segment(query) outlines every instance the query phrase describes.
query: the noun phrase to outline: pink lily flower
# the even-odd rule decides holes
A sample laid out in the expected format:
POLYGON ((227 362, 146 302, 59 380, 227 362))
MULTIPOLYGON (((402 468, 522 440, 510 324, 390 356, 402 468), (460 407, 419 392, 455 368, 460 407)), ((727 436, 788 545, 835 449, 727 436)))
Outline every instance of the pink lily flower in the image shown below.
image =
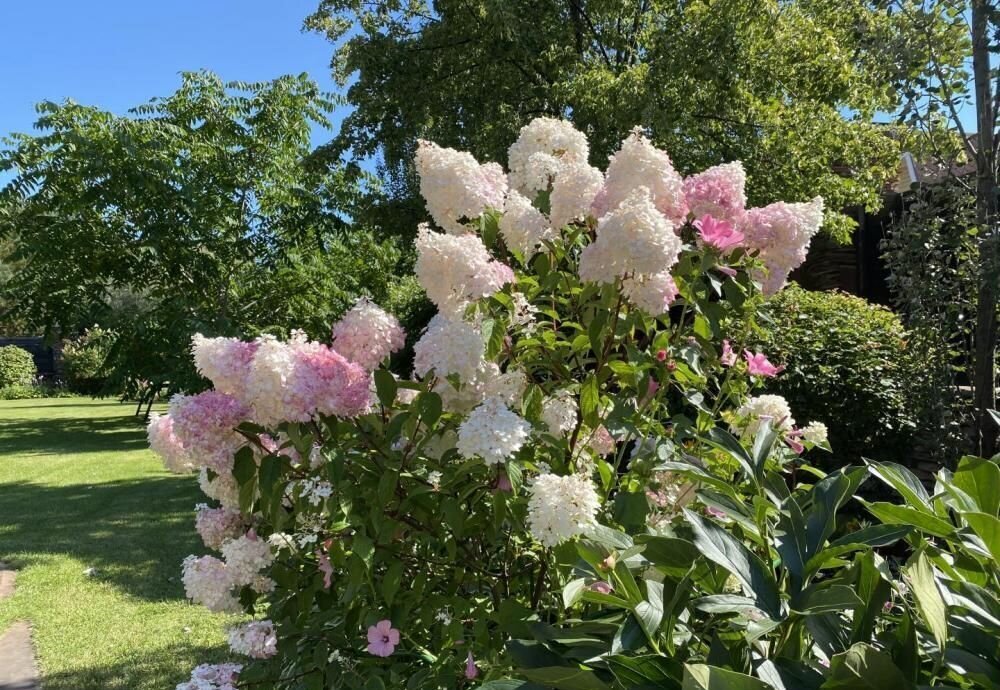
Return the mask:
POLYGON ((399 630, 393 628, 389 619, 379 621, 376 625, 368 627, 367 636, 368 641, 367 650, 370 654, 381 657, 387 657, 391 655, 400 641, 400 634, 399 630))
POLYGON ((786 368, 784 365, 780 366, 776 366, 770 363, 764 354, 760 353, 753 354, 748 350, 744 350, 744 356, 748 365, 748 372, 752 375, 759 375, 765 377, 774 377, 786 368))
POLYGON ((744 242, 744 234, 727 221, 717 220, 708 214, 701 218, 694 221, 693 225, 698 229, 700 238, 704 244, 715 248, 724 253, 733 250, 744 242))
POLYGON ((805 446, 798 440, 802 435, 802 431, 798 429, 792 429, 785 435, 784 442, 797 454, 802 454, 805 450, 805 446))
POLYGON ((476 678, 479 672, 472 653, 470 649, 468 653, 465 671, 465 677, 471 680, 476 678))
POLYGON ((333 567, 327 554, 321 551, 317 551, 316 553, 318 560, 318 569, 324 574, 324 588, 328 589, 332 586, 333 567))
POLYGON ((602 581, 597 581, 590 585, 589 588, 592 591, 597 592, 603 594, 609 594, 613 592, 613 588, 608 582, 602 581))

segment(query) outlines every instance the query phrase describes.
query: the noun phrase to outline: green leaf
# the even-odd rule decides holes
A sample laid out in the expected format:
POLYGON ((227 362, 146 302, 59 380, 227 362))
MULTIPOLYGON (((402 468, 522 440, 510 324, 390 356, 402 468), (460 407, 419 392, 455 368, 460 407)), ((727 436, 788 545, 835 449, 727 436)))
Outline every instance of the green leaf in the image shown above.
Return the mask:
POLYGON ((997 463, 987 459, 971 457, 963 457, 959 462, 952 479, 954 485, 963 491, 977 502, 980 511, 995 516, 1000 512, 1000 467, 997 463))
POLYGON ((589 375, 581 387, 580 400, 580 406, 581 414, 584 424, 592 428, 596 428, 600 424, 599 411, 600 399, 598 381, 594 375, 589 375))
POLYGON ((962 516, 976 534, 982 539, 996 564, 1000 566, 1000 519, 985 513, 962 513, 962 516))
POLYGON ((587 587, 585 578, 578 578, 570 581, 563 589, 562 594, 564 607, 568 609, 574 605, 582 596, 587 587))
POLYGON ((652 580, 645 581, 647 594, 646 599, 636 605, 634 612, 636 616, 650 640, 655 642, 657 638, 657 631, 662 621, 664 612, 663 603, 663 584, 652 580))
POLYGON ((748 452, 732 434, 720 427, 713 427, 703 440, 710 445, 726 453, 739 464, 750 478, 756 478, 756 474, 753 460, 748 452))
POLYGON ((608 686, 592 671, 578 667, 560 666, 550 666, 548 667, 526 668, 519 669, 519 673, 529 680, 559 690, 608 690, 608 686))
POLYGON ((781 618, 781 603, 776 581, 773 574, 757 556, 749 551, 745 546, 716 524, 684 508, 684 514, 694 531, 694 543, 708 559, 723 567, 738 579, 749 594, 753 596, 758 606, 773 619, 777 620, 781 618))
POLYGON ((822 686, 822 690, 911 690, 913 686, 895 665, 890 657, 865 643, 858 643, 843 653, 835 655, 831 661, 830 672, 827 680, 822 686))
POLYGON ((888 546, 905 537, 912 531, 912 527, 905 525, 882 524, 884 525, 874 525, 846 534, 830 543, 830 547, 852 544, 879 547, 888 546))
POLYGON ((905 570, 918 609, 926 624, 934 636, 939 648, 943 652, 946 648, 948 634, 947 617, 947 612, 944 601, 936 583, 932 565, 925 552, 921 550, 911 559, 905 570))
POLYGON ((666 537, 643 535, 636 538, 638 543, 643 545, 642 555, 652 563, 658 570, 671 577, 682 578, 690 569, 692 564, 701 556, 701 552, 692 542, 674 537, 666 537))
POLYGON ((929 497, 925 488, 918 478, 909 469, 894 463, 887 463, 869 462, 869 468, 872 474, 898 491, 904 498, 909 505, 924 512, 932 512, 929 497))
POLYGON ((648 686, 670 690, 681 690, 681 680, 683 672, 682 663, 660 655, 644 655, 636 656, 612 655, 605 657, 605 661, 617 680, 625 687, 635 687, 648 686))
POLYGON ((810 615, 856 609, 862 607, 864 603, 850 587, 835 584, 826 586, 819 584, 810 587, 803 591, 801 598, 793 605, 793 609, 805 615, 810 615))
POLYGON ((502 679, 489 681, 477 687, 477 690, 544 690, 544 687, 524 680, 502 679))
POLYGON ((401 561, 396 560, 390 565, 382 579, 382 592, 387 605, 391 607, 395 596, 399 589, 403 571, 403 565, 401 561))
POLYGON ((388 409, 392 407, 394 403, 397 391, 397 383, 391 372, 385 369, 377 369, 373 375, 377 396, 382 406, 388 409))
POLYGON ((948 538, 953 534, 954 528, 950 523, 934 515, 906 506, 883 502, 869 503, 862 500, 867 510, 884 523, 896 525, 908 525, 933 536, 948 538))
POLYGON ((747 675, 719 667, 702 664, 685 664, 682 690, 774 690, 769 685, 760 680, 747 675))
POLYGON ((432 429, 439 419, 442 413, 442 399, 437 393, 431 392, 425 392, 420 395, 419 405, 420 411, 420 420, 428 429, 432 429))

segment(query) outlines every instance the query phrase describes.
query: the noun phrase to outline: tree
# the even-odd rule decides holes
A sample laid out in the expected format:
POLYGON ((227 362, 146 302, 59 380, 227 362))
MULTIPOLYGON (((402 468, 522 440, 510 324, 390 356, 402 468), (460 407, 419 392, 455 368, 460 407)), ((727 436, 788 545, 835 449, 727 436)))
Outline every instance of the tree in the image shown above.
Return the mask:
MULTIPOLYGON (((591 163, 600 167, 630 127, 642 124, 684 173, 740 158, 748 170, 750 203, 777 198, 804 200, 821 193, 831 210, 858 204, 877 209, 883 184, 897 173, 899 140, 871 121, 877 112, 894 111, 900 104, 896 89, 923 65, 923 55, 909 44, 903 19, 866 0, 680 0, 538 2, 534 0, 444 0, 437 2, 323 0, 305 25, 328 36, 336 45, 332 68, 354 108, 335 143, 338 150, 382 157, 385 172, 412 195, 412 174, 406 166, 419 136, 470 151, 483 160, 505 160, 506 145, 522 125, 539 114, 568 117, 591 138, 591 163)), ((846 215, 830 213, 825 228, 843 241, 854 224, 846 215)))
POLYGON ((57 338, 89 325, 124 293, 140 296, 142 305, 125 324, 115 324, 120 337, 110 356, 115 360, 114 385, 129 388, 140 380, 196 389, 198 382, 183 352, 192 334, 246 335, 292 326, 275 304, 277 294, 303 308, 300 295, 314 293, 308 310, 297 311, 296 321, 318 330, 346 307, 345 291, 383 290, 397 255, 393 247, 368 240, 369 269, 345 263, 342 247, 351 218, 361 214, 360 172, 352 166, 332 166, 311 157, 311 125, 325 123, 332 104, 305 75, 282 77, 271 82, 227 84, 205 72, 183 74, 180 90, 120 116, 73 102, 40 104, 39 135, 14 134, 0 156, 0 170, 14 170, 15 178, 0 191, 0 238, 17 238, 16 256, 23 263, 7 285, 21 315, 57 338), (325 280, 302 280, 301 275, 322 271, 325 280))
POLYGON ((918 2, 892 2, 917 30, 914 35, 920 38, 929 58, 926 70, 909 93, 902 115, 906 121, 920 125, 931 150, 941 166, 953 172, 956 161, 969 157, 976 167, 974 179, 966 180, 957 175, 955 181, 975 196, 979 244, 978 285, 973 359, 974 367, 973 378, 977 439, 981 454, 991 456, 996 449, 997 427, 989 411, 996 406, 996 371, 998 284, 1000 280, 1000 230, 998 224, 999 168, 1000 134, 997 129, 1000 106, 1000 72, 991 63, 991 57, 1000 51, 1000 4, 994 0, 925 0, 918 2), (942 125, 957 133, 958 146, 942 147, 938 133, 942 125), (973 107, 977 133, 967 132, 961 113, 964 107, 973 107))

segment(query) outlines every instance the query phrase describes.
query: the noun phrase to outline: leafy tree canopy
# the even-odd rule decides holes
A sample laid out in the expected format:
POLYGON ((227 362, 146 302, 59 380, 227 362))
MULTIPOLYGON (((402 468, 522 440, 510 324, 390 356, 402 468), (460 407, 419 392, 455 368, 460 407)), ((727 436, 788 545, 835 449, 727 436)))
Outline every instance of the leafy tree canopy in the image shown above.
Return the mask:
POLYGON ((19 271, 4 285, 5 296, 20 317, 55 334, 66 334, 90 325, 114 307, 124 293, 138 297, 125 324, 115 324, 120 336, 112 355, 117 358, 117 386, 141 379, 183 386, 193 375, 184 353, 190 334, 245 335, 303 325, 319 331, 359 292, 383 293, 398 253, 394 247, 344 236, 349 220, 363 213, 360 171, 350 166, 330 166, 311 157, 310 134, 312 123, 325 123, 332 104, 305 75, 282 77, 271 82, 226 84, 213 74, 184 73, 180 90, 120 116, 73 102, 40 104, 37 135, 14 134, 0 154, 0 170, 14 170, 15 178, 0 191, 0 238, 18 238, 11 261, 20 261, 19 271), (352 254, 345 243, 364 245, 365 253, 352 254), (281 309, 278 296, 296 309, 281 309))
MULTIPOLYGON (((899 140, 871 121, 876 113, 898 110, 901 87, 920 74, 927 61, 926 51, 908 40, 915 18, 868 0, 574 0, 556 3, 533 0, 442 0, 434 2, 389 0, 322 0, 305 25, 328 36, 336 45, 332 66, 354 109, 335 143, 340 151, 383 156, 387 174, 404 187, 413 180, 406 167, 418 136, 470 151, 482 159, 505 161, 505 148, 519 128, 538 115, 568 116, 590 136, 593 164, 601 166, 631 125, 647 126, 657 144, 667 149, 683 173, 726 161, 741 159, 748 170, 751 203, 765 203, 778 198, 804 200, 821 193, 832 210, 858 203, 876 209, 883 184, 898 171, 899 140)), ((826 229, 843 240, 854 223, 843 215, 829 214, 826 229)))

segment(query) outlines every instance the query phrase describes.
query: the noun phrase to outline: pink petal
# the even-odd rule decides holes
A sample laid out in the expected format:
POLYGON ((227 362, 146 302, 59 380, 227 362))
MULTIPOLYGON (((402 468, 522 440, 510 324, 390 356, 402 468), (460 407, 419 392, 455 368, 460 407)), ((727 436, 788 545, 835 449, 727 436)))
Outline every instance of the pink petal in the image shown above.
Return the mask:
POLYGON ((394 646, 399 644, 400 640, 400 635, 399 631, 395 629, 392 629, 386 634, 389 639, 389 644, 394 646))

